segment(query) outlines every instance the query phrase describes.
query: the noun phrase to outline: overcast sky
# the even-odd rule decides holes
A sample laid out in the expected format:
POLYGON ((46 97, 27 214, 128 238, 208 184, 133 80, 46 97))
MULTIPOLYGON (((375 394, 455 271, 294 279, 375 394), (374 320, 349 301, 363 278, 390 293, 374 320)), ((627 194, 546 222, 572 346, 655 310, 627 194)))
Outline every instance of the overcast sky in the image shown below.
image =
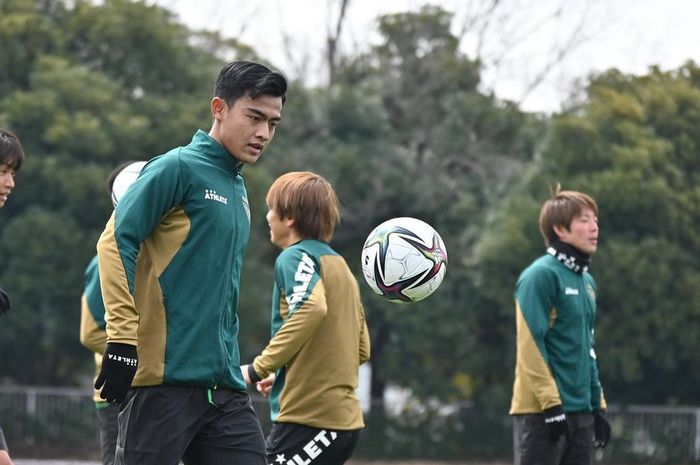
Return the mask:
MULTIPOLYGON (((533 111, 556 111, 572 89, 575 81, 589 74, 615 67, 627 73, 645 73, 649 65, 658 65, 663 69, 674 69, 691 58, 700 64, 700 0, 502 0, 503 8, 497 11, 481 43, 482 56, 488 59, 483 78, 485 90, 493 90, 499 97, 520 102, 523 109, 533 111), (532 90, 527 88, 546 69, 546 80, 532 90), (557 60, 555 56, 571 42, 563 60, 557 60), (498 66, 488 62, 498 59, 498 66)), ((236 37, 252 46, 261 56, 293 77, 305 76, 308 84, 324 82, 325 76, 322 61, 327 30, 337 19, 340 0, 151 0, 177 14, 191 28, 217 30, 227 37, 236 37)), ((457 34, 466 21, 491 2, 483 0, 350 0, 341 41, 342 52, 354 54, 378 42, 375 19, 382 14, 418 10, 424 4, 439 5, 456 15, 451 29, 457 34)), ((466 34, 462 41, 462 51, 469 56, 475 56, 478 41, 476 34, 466 34)))

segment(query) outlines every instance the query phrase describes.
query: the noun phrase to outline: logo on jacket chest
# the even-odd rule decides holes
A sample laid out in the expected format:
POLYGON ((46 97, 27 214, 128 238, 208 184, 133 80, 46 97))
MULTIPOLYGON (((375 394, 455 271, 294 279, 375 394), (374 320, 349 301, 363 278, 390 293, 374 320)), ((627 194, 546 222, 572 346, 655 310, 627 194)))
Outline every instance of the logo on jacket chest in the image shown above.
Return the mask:
POLYGON ((577 288, 567 287, 565 289, 565 294, 568 295, 579 295, 579 291, 577 288))
POLYGON ((228 200, 225 196, 218 195, 216 191, 212 189, 205 189, 204 198, 206 200, 213 200, 221 203, 226 205, 228 204, 228 200))

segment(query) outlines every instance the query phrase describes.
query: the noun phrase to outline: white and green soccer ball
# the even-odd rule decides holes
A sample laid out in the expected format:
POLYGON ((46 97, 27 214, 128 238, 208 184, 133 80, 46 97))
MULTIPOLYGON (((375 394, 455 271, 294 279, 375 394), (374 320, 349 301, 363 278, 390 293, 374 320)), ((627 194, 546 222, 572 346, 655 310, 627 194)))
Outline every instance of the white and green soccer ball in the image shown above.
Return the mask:
POLYGON ((448 261, 447 250, 441 237, 433 227, 421 220, 409 217, 399 217, 385 221, 374 229, 367 238, 362 249, 362 269, 364 278, 372 291, 390 301, 398 303, 408 303, 423 300, 437 290, 444 278, 448 261))

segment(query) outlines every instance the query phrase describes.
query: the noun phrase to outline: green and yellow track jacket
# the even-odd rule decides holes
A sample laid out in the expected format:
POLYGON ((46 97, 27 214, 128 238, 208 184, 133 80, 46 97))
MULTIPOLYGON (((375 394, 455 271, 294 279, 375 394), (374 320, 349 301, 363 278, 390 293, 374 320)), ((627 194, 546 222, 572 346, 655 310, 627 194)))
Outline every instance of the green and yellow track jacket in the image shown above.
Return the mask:
POLYGON ((326 243, 316 240, 304 240, 283 250, 275 262, 275 281, 272 300, 271 341, 253 364, 256 373, 263 379, 275 371, 277 376, 270 395, 271 418, 275 422, 292 423, 335 430, 355 430, 365 426, 356 390, 358 386, 359 366, 370 358, 370 341, 358 285, 343 258, 326 243))
POLYGON ((549 253, 539 258, 523 271, 517 283, 515 292, 517 345, 514 389, 510 414, 538 413, 561 403, 565 412, 583 412, 606 407, 600 382, 594 349, 594 326, 596 315, 596 285, 591 275, 587 271, 580 274, 569 269, 549 253))
POLYGON ((108 341, 136 345, 138 349, 139 364, 132 386, 176 385, 246 389, 240 370, 240 358, 237 337, 239 329, 237 311, 242 263, 250 232, 250 216, 246 191, 237 160, 205 132, 199 130, 187 146, 176 148, 149 161, 117 206, 98 242, 99 271, 106 315, 108 341))

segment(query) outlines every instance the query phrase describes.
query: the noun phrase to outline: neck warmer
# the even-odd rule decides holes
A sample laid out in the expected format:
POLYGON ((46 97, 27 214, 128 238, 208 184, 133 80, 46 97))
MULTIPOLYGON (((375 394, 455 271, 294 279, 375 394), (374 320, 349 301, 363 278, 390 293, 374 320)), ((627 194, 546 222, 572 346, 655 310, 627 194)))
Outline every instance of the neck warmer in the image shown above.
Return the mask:
POLYGON ((590 264, 590 255, 584 253, 570 244, 557 240, 552 242, 546 252, 553 256, 571 270, 579 274, 581 274, 587 271, 590 264))

